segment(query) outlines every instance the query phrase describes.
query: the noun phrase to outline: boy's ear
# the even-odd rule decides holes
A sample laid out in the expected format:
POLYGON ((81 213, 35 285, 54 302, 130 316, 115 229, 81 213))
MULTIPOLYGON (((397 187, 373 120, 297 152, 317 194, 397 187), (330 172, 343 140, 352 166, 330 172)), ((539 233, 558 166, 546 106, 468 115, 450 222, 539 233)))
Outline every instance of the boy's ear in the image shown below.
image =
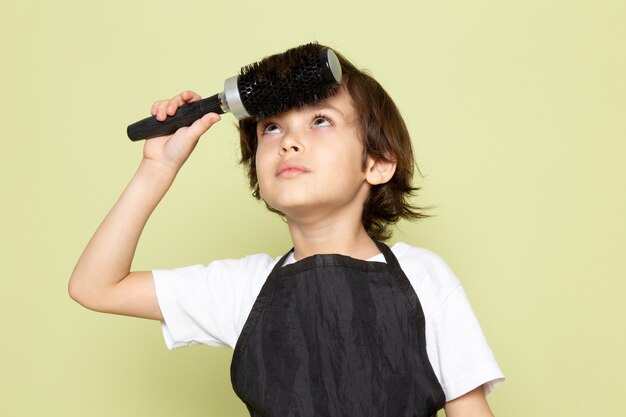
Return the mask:
POLYGON ((367 156, 366 175, 366 179, 369 184, 374 185, 378 185, 386 183, 392 178, 395 172, 397 163, 394 161, 389 161, 378 159, 367 156))

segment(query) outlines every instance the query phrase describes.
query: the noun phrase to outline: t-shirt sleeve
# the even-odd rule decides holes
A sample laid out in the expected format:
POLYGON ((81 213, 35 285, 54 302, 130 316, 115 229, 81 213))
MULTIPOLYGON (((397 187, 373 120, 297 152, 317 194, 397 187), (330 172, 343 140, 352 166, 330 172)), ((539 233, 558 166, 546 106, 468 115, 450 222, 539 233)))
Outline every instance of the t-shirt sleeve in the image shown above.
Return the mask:
POLYGON ((400 261, 420 300, 425 317, 427 354, 448 401, 452 400, 482 385, 486 395, 503 381, 504 377, 490 348, 460 281, 441 257, 427 250, 400 245, 398 249, 400 261))
POLYGON ((275 261, 267 255, 253 255, 240 259, 214 261, 207 266, 199 265, 169 270, 152 270, 159 305, 163 316, 162 329, 166 345, 171 349, 200 344, 218 347, 234 347, 245 322, 260 290, 275 261))
POLYGON ((458 285, 446 298, 443 304, 427 318, 426 334, 429 357, 435 371, 439 377, 448 402, 482 385, 486 395, 504 380, 504 376, 497 363, 462 287, 458 285))

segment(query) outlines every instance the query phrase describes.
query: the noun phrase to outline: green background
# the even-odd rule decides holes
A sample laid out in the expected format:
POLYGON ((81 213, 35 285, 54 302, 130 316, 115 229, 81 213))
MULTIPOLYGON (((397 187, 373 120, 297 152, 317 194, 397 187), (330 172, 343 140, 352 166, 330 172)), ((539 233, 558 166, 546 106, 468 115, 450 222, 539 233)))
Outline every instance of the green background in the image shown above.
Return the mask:
MULTIPOLYGON (((496 416, 621 416, 621 396, 626 385, 625 289, 626 211, 626 4, 623 0, 605 1, 312 1, 110 1, 106 2, 3 0, 0 16, 1 244, 3 271, 0 283, 0 416, 128 417, 157 416, 246 416, 246 410, 232 392, 229 379, 230 350, 197 347, 170 352, 165 348, 157 322, 93 313, 68 299, 67 279, 85 244, 138 166, 143 146, 125 138, 126 125, 147 115, 151 102, 189 88, 208 96, 221 90, 224 79, 237 73, 240 67, 292 46, 315 40, 335 47, 358 66, 369 69, 395 99, 409 125, 423 178, 419 204, 436 206, 433 218, 416 224, 401 223, 393 238, 431 249, 443 256, 461 279, 508 381, 488 397, 496 416)), ((291 246, 285 225, 251 197, 237 160, 238 148, 233 116, 228 115, 204 138, 146 228, 136 258, 134 269, 169 268, 259 252, 280 255, 291 246)))

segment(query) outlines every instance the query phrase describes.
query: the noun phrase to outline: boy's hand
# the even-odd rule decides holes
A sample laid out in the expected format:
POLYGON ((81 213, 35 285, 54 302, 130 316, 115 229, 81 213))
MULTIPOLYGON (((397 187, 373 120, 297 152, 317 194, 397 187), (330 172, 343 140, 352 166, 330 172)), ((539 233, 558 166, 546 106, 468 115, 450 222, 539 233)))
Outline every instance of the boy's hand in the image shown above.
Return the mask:
MULTIPOLYGON (((146 140, 144 146, 144 160, 155 162, 167 168, 177 171, 180 169, 195 147, 201 135, 205 133, 213 124, 220 120, 220 116, 215 113, 210 113, 195 121, 191 126, 178 129, 174 134, 150 139, 146 140)), ((157 120, 161 121, 165 120, 167 116, 173 116, 176 112, 178 108, 186 103, 196 101, 202 99, 199 95, 191 91, 185 91, 180 94, 168 100, 160 100, 154 103, 151 108, 151 113, 157 120)))

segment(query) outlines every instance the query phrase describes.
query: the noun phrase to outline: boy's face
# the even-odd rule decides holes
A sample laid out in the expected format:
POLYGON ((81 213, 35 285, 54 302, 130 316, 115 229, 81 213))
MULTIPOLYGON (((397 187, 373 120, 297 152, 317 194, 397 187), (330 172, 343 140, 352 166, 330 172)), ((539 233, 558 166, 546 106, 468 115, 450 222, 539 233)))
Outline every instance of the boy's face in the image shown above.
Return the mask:
POLYGON ((362 165, 363 144, 358 133, 358 122, 349 94, 342 87, 337 94, 324 100, 259 121, 257 131, 256 169, 261 197, 272 207, 284 213, 288 220, 303 216, 307 218, 354 214, 358 221, 370 189, 367 174, 362 165))

